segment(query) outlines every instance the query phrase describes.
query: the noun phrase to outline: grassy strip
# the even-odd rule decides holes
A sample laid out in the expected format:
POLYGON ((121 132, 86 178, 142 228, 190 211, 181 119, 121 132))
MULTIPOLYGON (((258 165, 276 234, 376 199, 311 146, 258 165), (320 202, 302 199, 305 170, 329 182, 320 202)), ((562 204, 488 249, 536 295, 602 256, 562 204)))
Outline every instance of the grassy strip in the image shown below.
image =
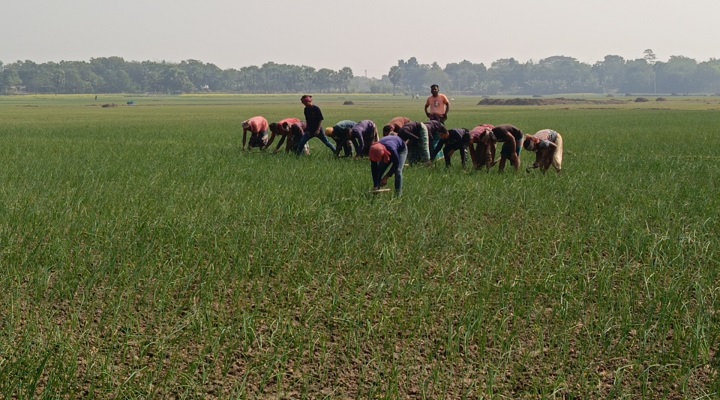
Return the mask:
MULTIPOLYGON (((626 106, 586 108, 477 108, 475 98, 457 99, 450 126, 511 122, 529 132, 550 127, 563 133, 567 155, 564 175, 465 172, 458 167, 408 168, 403 198, 367 195, 370 179, 368 162, 332 159, 328 150, 312 140, 313 154, 308 158, 239 151, 238 121, 259 113, 274 119, 301 114, 300 102, 293 98, 160 99, 156 108, 142 104, 106 109, 82 104, 75 98, 29 100, 34 107, 0 104, 0 269, 0 394, 4 397, 287 397, 429 398, 530 397, 714 397, 719 391, 718 370, 718 190, 717 135, 712 135, 719 106, 663 102, 664 110, 626 106)), ((398 114, 421 118, 421 104, 405 99, 359 97, 352 108, 318 95, 327 120, 372 119, 381 123, 398 114)))

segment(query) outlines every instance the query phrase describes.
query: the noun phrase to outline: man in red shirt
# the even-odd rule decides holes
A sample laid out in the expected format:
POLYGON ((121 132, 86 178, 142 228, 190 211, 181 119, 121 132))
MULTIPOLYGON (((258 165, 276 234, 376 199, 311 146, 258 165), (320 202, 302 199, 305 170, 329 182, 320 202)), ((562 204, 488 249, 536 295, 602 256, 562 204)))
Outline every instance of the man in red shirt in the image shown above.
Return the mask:
POLYGON ((277 153, 284 142, 286 145, 285 152, 295 151, 300 138, 295 136, 291 130, 291 126, 295 125, 299 125, 300 133, 304 129, 304 125, 300 119, 294 118, 286 118, 284 119, 270 124, 269 128, 271 132, 270 138, 265 146, 265 149, 269 148, 274 141, 276 136, 281 136, 280 140, 277 145, 274 152, 277 153))
POLYGON ((383 128, 383 137, 391 134, 396 134, 403 126, 412 121, 406 117, 398 116, 389 121, 383 128))
POLYGON ((248 149, 255 147, 264 148, 267 142, 267 132, 269 128, 268 122, 263 116, 255 116, 241 123, 243 130, 243 144, 242 148, 244 151, 247 137, 247 132, 251 132, 251 137, 249 143, 248 149))
POLYGON ((469 150, 473 164, 475 169, 481 169, 485 167, 488 170, 495 165, 495 146, 492 129, 494 129, 494 126, 487 124, 474 127, 469 133, 470 137, 469 150))

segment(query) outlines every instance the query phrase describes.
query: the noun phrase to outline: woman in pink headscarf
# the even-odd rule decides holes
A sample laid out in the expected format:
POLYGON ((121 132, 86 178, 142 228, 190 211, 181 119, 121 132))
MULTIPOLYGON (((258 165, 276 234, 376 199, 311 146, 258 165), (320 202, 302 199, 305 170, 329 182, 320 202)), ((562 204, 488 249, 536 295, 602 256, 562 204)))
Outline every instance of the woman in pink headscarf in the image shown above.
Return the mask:
POLYGON ((408 150, 404 140, 397 136, 391 135, 384 137, 370 147, 369 155, 374 188, 376 191, 387 184, 388 178, 395 176, 395 192, 398 197, 402 192, 402 170, 407 157, 408 150))

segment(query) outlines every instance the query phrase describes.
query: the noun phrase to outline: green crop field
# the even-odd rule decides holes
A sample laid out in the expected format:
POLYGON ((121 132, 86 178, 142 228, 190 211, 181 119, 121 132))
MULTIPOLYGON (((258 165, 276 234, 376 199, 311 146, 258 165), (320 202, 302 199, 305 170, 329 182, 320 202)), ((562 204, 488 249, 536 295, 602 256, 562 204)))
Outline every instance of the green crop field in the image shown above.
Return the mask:
MULTIPOLYGON (((0 398, 289 398, 366 399, 589 398, 718 398, 720 389, 720 97, 677 97, 638 103, 621 96, 619 104, 588 102, 542 106, 479 106, 480 97, 453 98, 448 127, 511 123, 528 133, 549 127, 563 134, 565 145, 564 174, 464 171, 456 154, 452 167, 410 167, 405 170, 403 196, 367 194, 372 184, 369 162, 336 158, 315 138, 310 157, 241 150, 241 121, 257 114, 272 120, 303 115, 298 95, 241 96, 0 96, 0 398)), ((363 95, 315 95, 329 126, 342 119, 372 119, 381 125, 399 114, 423 121, 423 98, 363 95)), ((522 153, 523 166, 533 163, 532 155, 522 153)))

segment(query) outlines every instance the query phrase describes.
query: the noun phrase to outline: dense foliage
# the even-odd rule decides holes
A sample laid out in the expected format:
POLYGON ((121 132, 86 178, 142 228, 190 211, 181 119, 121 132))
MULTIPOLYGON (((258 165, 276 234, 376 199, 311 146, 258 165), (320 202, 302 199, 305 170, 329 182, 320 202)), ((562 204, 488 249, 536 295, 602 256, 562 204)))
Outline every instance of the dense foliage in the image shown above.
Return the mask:
POLYGON ((195 60, 188 60, 177 63, 143 61, 126 61, 120 57, 94 58, 89 61, 65 61, 40 64, 30 61, 19 61, 5 65, 0 61, 0 94, 23 93, 161 93, 165 94, 207 92, 248 93, 296 93, 303 92, 326 93, 424 93, 431 83, 439 83, 445 92, 488 95, 536 95, 566 93, 720 93, 720 60, 714 59, 702 62, 683 56, 673 56, 666 62, 657 62, 651 50, 646 50, 643 58, 628 60, 616 55, 607 55, 603 60, 590 65, 567 56, 552 56, 536 62, 530 61, 521 63, 513 58, 496 60, 489 67, 464 60, 458 63, 450 63, 443 69, 437 63, 421 64, 414 56, 407 60, 400 60, 380 79, 355 76, 348 66, 338 71, 270 62, 262 65, 223 70, 215 65, 195 60))

